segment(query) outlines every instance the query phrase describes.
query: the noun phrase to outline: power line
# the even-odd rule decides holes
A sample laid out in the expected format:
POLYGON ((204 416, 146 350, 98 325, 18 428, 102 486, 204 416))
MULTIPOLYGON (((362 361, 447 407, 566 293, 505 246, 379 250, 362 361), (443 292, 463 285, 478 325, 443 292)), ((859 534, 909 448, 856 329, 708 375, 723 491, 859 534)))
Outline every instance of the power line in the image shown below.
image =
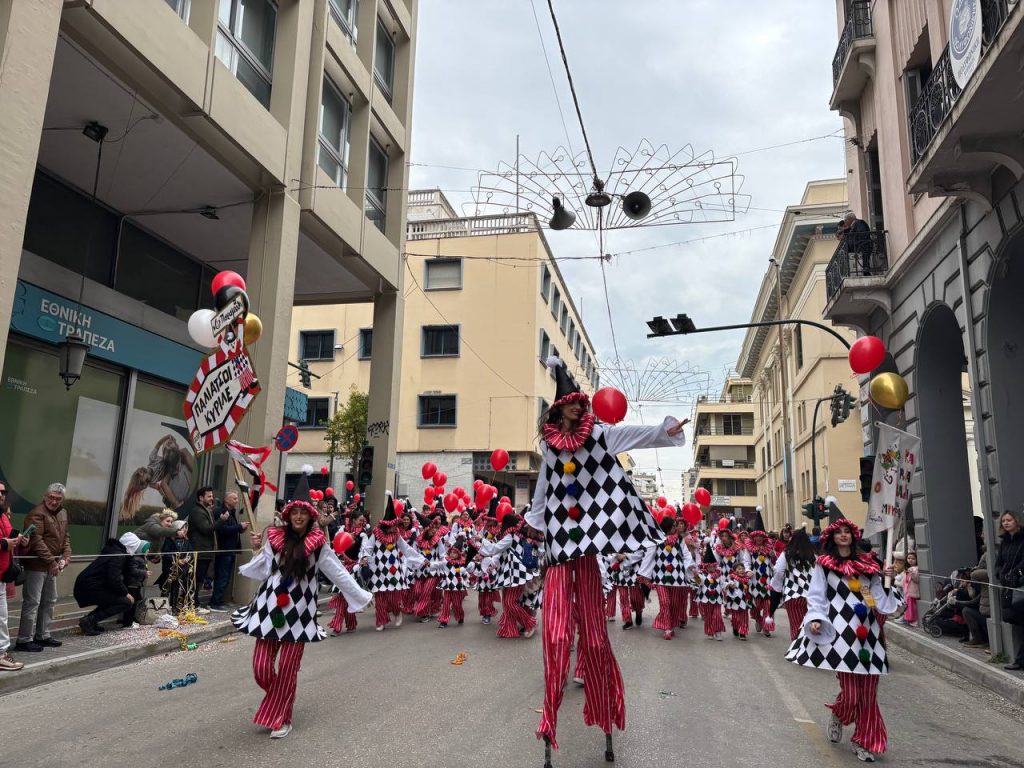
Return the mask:
POLYGON ((530 0, 533 14, 543 54, 544 61, 547 69, 554 96, 555 103, 557 108, 569 150, 573 155, 572 143, 559 99, 558 93, 546 48, 534 0, 530 0))

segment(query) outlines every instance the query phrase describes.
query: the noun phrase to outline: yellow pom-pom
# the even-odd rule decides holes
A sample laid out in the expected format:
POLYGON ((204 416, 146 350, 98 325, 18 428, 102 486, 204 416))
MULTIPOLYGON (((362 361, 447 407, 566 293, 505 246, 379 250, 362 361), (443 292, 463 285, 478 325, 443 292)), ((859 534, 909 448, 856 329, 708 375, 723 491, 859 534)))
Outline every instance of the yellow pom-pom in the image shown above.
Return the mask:
POLYGON ((855 591, 859 591, 861 587, 860 579, 856 578, 851 578, 849 581, 849 586, 851 590, 855 591))
POLYGON ((876 606, 876 602, 874 598, 870 596, 868 596, 865 600, 866 604, 871 608, 873 608, 876 606))
POLYGON ((577 467, 574 461, 569 461, 564 464, 564 472, 571 474, 575 473, 577 467))

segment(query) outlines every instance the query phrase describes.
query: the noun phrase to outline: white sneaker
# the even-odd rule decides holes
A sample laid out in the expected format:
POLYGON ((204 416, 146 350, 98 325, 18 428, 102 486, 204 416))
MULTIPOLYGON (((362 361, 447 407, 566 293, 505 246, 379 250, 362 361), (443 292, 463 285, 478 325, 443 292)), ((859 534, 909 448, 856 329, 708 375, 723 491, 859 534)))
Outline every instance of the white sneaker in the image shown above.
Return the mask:
POLYGON ((574 676, 572 679, 574 683, 580 686, 584 686, 584 680, 582 677, 578 677, 574 676))
POLYGON ((838 743, 842 740, 843 726, 841 722, 835 714, 832 714, 827 728, 828 737, 830 742, 834 743, 838 743))
POLYGON ((211 611, 207 608, 201 607, 197 607, 194 612, 198 615, 208 615, 211 611))
POLYGON ((875 762, 875 757, 873 753, 858 745, 853 745, 853 751, 859 761, 872 763, 875 762))
POLYGON ((375 627, 375 631, 380 632, 384 631, 384 627, 385 628, 383 625, 379 625, 375 627))
POLYGON ((403 622, 404 615, 401 613, 399 613, 397 618, 395 619, 394 624, 395 627, 401 627, 403 622))
POLYGON ((716 633, 715 638, 717 641, 721 642, 723 639, 723 634, 725 633, 716 633))
POLYGON ((533 629, 527 630, 524 634, 524 638, 528 639, 533 637, 531 636, 533 636, 535 632, 535 628, 531 628, 533 629))
POLYGON ((270 736, 271 739, 281 739, 287 736, 291 732, 292 728, 292 723, 285 723, 281 728, 271 731, 270 736))

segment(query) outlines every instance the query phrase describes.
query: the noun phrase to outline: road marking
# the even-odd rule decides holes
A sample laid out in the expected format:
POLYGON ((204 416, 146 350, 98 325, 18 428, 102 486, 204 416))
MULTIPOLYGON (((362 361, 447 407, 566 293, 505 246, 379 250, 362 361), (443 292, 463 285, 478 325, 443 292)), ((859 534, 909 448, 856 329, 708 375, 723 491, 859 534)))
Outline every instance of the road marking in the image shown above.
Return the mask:
POLYGON ((795 722, 802 723, 811 724, 815 724, 815 721, 807 719, 795 718, 794 717, 795 722))

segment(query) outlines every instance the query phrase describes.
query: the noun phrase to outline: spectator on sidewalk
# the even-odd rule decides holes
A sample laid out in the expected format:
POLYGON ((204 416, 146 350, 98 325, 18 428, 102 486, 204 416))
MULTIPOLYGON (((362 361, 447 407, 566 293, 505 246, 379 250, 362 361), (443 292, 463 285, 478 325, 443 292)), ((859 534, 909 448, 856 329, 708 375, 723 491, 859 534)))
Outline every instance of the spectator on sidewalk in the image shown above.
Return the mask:
POLYGON ((136 606, 141 605, 144 598, 145 583, 149 575, 145 556, 151 549, 151 543, 141 539, 133 533, 128 532, 122 535, 119 540, 126 548, 130 556, 125 567, 124 576, 125 582, 129 592, 134 599, 132 606, 124 612, 121 618, 121 624, 123 628, 130 628, 137 627, 136 618, 136 606))
MULTIPOLYGON (((1000 589, 1003 611, 1003 620, 1024 628, 1024 606, 1021 601, 1024 588, 1024 521, 1019 513, 1007 509, 1000 518, 1000 526, 1003 532, 1000 538, 1000 543, 994 569, 999 584, 1007 589, 1000 589)), ((1012 671, 1024 670, 1024 641, 1016 649, 1015 659, 1003 668, 1012 671)))
POLYGON ((968 591, 972 594, 972 600, 962 606, 961 612, 969 631, 968 638, 963 642, 970 647, 987 647, 989 643, 987 621, 990 615, 990 601, 988 584, 990 580, 987 564, 987 553, 981 555, 980 563, 969 573, 968 591))
POLYGON ((173 522, 177 519, 177 515, 173 510, 166 509, 153 514, 134 531, 134 535, 144 541, 150 542, 153 550, 160 549, 164 540, 173 537, 175 532, 172 527, 173 522))
POLYGON ((188 588, 190 576, 193 547, 189 540, 187 520, 177 520, 173 525, 176 534, 172 542, 172 548, 170 554, 172 565, 167 582, 168 594, 172 612, 177 615, 182 608, 181 598, 188 588))
POLYGON ((215 524, 217 551, 214 562, 214 579, 210 610, 220 612, 228 610, 225 600, 225 595, 234 570, 237 553, 241 548, 241 534, 248 529, 248 522, 240 522, 237 517, 239 497, 237 492, 228 491, 215 517, 215 524))
POLYGON ((45 647, 59 647, 63 643, 52 638, 49 629, 57 599, 57 578, 69 561, 72 553, 68 529, 68 513, 63 507, 66 489, 62 483, 54 482, 47 487, 42 503, 30 510, 24 521, 25 530, 32 526, 28 547, 30 556, 23 560, 26 571, 22 594, 23 600, 19 628, 19 635, 15 650, 26 652, 39 652, 45 647))
POLYGON ((212 486, 203 486, 197 490, 195 497, 196 503, 188 517, 189 539, 195 552, 199 553, 196 567, 194 600, 197 613, 204 614, 209 612, 208 608, 201 606, 199 595, 200 590, 207 579, 208 573, 213 562, 213 554, 216 547, 216 531, 213 513, 214 505, 214 495, 212 486))
MULTIPOLYGON (((79 620, 79 625, 84 635, 95 636, 106 630, 98 623, 117 614, 123 615, 132 610, 136 600, 129 587, 133 574, 133 552, 120 540, 111 538, 107 540, 100 553, 75 579, 73 594, 78 605, 83 608, 95 606, 91 612, 79 620)), ((142 547, 142 541, 132 535, 132 547, 137 551, 142 547)))
MULTIPOLYGON (((7 504, 7 496, 6 485, 0 481, 0 575, 4 574, 10 566, 14 551, 18 547, 27 543, 27 539, 14 531, 10 518, 10 514, 7 504)), ((8 618, 8 597, 14 597, 14 583, 9 584, 0 584, 0 671, 16 671, 23 668, 24 664, 13 659, 9 653, 10 641, 8 618)))

